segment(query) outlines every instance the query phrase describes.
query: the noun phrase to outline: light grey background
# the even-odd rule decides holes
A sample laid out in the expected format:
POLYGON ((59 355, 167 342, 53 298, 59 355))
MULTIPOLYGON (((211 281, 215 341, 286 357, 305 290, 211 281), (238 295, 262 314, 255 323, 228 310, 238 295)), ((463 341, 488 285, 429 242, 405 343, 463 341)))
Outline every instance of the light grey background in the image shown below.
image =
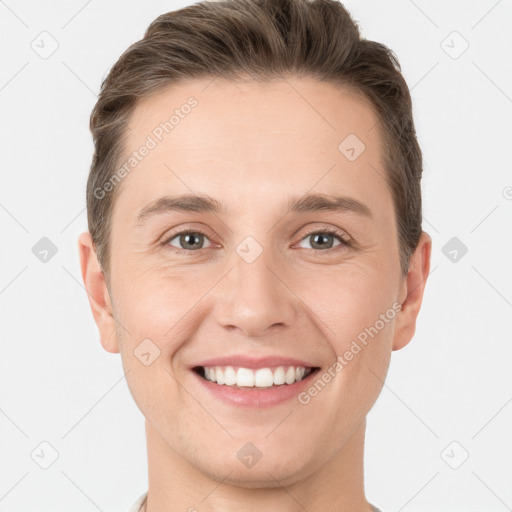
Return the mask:
MULTIPOLYGON (((499 512, 512 509, 512 387, 510 322, 512 309, 511 241, 512 183, 510 156, 512 129, 512 1, 372 1, 350 0, 345 3, 367 37, 384 43, 396 52, 413 96, 416 125, 424 157, 424 228, 433 238, 432 270, 413 342, 394 354, 385 386, 368 419, 365 480, 368 499, 386 512, 472 511, 499 512), (469 249, 464 257, 457 246, 443 248, 454 236, 469 249)), ((127 45, 141 38, 146 27, 157 15, 193 3, 185 1, 26 1, 0 0, 0 64, 1 154, 0 218, 2 238, 0 274, 1 355, 0 363, 0 511, 125 511, 148 488, 144 420, 129 394, 119 356, 103 351, 79 273, 77 236, 86 229, 85 186, 93 149, 87 123, 102 79, 127 45), (31 250, 42 237, 50 238, 58 252, 44 264, 31 250), (59 45, 50 57, 42 59, 32 47, 51 49, 51 40, 45 30, 59 45), (47 470, 39 466, 51 461, 51 448, 39 443, 48 442, 60 455, 47 470)))

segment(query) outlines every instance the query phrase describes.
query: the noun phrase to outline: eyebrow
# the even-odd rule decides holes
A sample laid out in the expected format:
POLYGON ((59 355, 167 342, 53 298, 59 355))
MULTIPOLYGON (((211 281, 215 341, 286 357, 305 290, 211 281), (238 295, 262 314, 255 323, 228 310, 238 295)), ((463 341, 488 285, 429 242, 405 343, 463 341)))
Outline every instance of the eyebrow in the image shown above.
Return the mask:
MULTIPOLYGON (((200 212, 206 213, 225 214, 226 210, 225 205, 213 198, 206 195, 187 194, 178 196, 164 196, 150 203, 139 212, 137 216, 137 220, 139 224, 143 223, 148 217, 159 214, 175 211, 200 212)), ((309 194, 305 196, 293 196, 288 199, 288 209, 294 213, 302 213, 322 211, 330 211, 340 213, 352 212, 372 220, 373 216, 368 206, 354 198, 345 196, 337 196, 322 194, 309 194)))

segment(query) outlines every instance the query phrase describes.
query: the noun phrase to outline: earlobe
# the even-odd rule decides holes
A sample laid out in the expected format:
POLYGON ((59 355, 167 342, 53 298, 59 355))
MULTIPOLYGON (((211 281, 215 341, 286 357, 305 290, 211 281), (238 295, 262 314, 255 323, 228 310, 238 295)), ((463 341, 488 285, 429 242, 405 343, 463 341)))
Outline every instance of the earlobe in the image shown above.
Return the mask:
POLYGON ((119 353, 117 336, 110 297, 103 272, 98 261, 92 238, 89 232, 84 232, 79 236, 78 243, 82 278, 87 292, 89 302, 94 319, 98 327, 102 346, 109 352, 114 353, 119 353))
POLYGON ((415 332, 416 324, 416 320, 420 310, 426 283, 430 270, 432 239, 426 232, 422 232, 417 248, 411 256, 409 269, 408 273, 403 282, 400 298, 402 305, 401 310, 396 319, 393 343, 393 350, 399 350, 408 344, 411 340, 415 332))

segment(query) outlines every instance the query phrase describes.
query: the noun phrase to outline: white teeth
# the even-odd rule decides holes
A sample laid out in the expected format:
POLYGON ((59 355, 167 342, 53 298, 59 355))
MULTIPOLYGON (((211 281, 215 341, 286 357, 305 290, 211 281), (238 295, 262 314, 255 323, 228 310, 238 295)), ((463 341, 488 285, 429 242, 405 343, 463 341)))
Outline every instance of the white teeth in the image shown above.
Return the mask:
POLYGON ((252 370, 244 368, 238 368, 237 375, 237 386, 253 387, 255 379, 254 373, 252 370))
POLYGON ((220 368, 216 368, 215 371, 216 376, 216 380, 217 384, 221 385, 224 384, 224 374, 220 368))
POLYGON ((286 370, 285 380, 286 384, 292 384, 295 380, 296 375, 296 371, 294 367, 289 367, 287 371, 286 370))
POLYGON ((233 369, 234 368, 230 366, 224 369, 224 384, 229 385, 235 385, 237 382, 237 372, 233 369))
POLYGON ((281 366, 274 371, 274 384, 277 385, 281 385, 285 383, 285 373, 284 368, 281 366))
POLYGON ((269 387, 273 385, 273 372, 268 368, 258 369, 255 373, 255 387, 269 387))
POLYGON ((241 367, 236 369, 231 366, 223 367, 205 367, 204 372, 205 378, 220 385, 236 386, 241 387, 268 387, 294 383, 302 380, 311 372, 311 368, 288 366, 290 367, 279 366, 273 370, 270 368, 262 368, 255 370, 241 367))

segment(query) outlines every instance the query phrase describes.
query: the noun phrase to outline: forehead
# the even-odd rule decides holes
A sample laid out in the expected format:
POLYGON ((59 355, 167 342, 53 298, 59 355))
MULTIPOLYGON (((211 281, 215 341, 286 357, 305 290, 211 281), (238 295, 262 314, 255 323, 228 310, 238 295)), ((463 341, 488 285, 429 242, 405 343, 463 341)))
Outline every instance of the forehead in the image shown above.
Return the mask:
POLYGON ((133 204, 153 199, 163 185, 174 192, 216 194, 239 202, 243 197, 246 204, 286 193, 303 193, 314 188, 318 193, 329 193, 341 185, 349 192, 358 192, 362 200, 382 202, 382 193, 385 188, 382 147, 377 117, 369 102, 360 95, 340 86, 311 79, 288 78, 269 82, 241 81, 236 82, 217 79, 193 80, 170 86, 141 101, 134 110, 130 119, 125 147, 127 157, 144 146, 150 147, 145 156, 139 159, 122 185, 133 204))
MULTIPOLYGON (((344 87, 311 79, 285 79, 266 82, 246 81, 229 81, 219 78, 207 80, 193 80, 170 86, 141 101, 135 109, 129 122, 128 147, 136 147, 141 137, 156 132, 154 137, 158 138, 158 127, 170 121, 171 131, 160 134, 168 148, 177 143, 182 147, 194 147, 195 152, 200 152, 201 146, 197 142, 222 149, 235 146, 238 154, 250 151, 249 147, 236 144, 241 140, 246 143, 263 135, 286 134, 293 136, 294 140, 302 138, 314 142, 320 139, 326 143, 335 143, 348 131, 369 142, 377 142, 379 130, 374 130, 378 120, 369 101, 361 95, 344 87), (194 137, 190 134, 193 125, 194 137)), ((266 143, 272 144, 273 137, 267 137, 266 143)))

